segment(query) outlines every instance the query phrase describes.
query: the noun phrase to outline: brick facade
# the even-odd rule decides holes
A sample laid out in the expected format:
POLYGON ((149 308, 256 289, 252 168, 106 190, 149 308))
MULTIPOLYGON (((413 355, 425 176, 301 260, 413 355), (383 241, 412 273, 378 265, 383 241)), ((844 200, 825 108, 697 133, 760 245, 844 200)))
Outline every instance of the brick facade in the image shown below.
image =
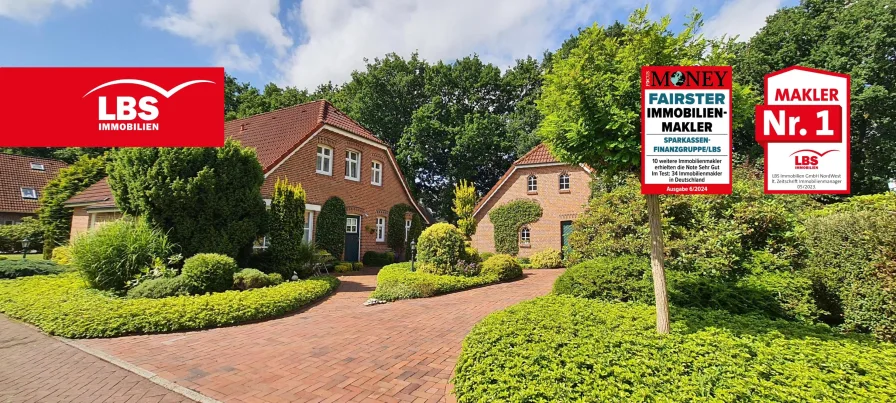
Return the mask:
POLYGON ((494 252, 494 228, 487 215, 491 209, 517 199, 532 199, 538 202, 543 210, 543 215, 539 220, 528 225, 531 239, 528 246, 520 245, 519 256, 526 257, 546 249, 561 249, 561 222, 574 220, 584 209, 590 195, 590 175, 583 167, 558 164, 537 164, 532 166, 515 165, 510 173, 496 185, 497 189, 490 192, 490 198, 480 206, 475 216, 478 222, 476 233, 472 238, 472 246, 481 252, 494 252), (568 173, 570 177, 570 190, 566 191, 559 191, 559 176, 563 173, 568 173), (537 179, 537 192, 529 192, 527 180, 530 175, 535 175, 537 179))
MULTIPOLYGON (((385 238, 380 242, 376 242, 376 217, 382 217, 388 228, 388 211, 396 204, 414 205, 402 186, 401 179, 384 147, 356 140, 335 132, 324 129, 309 139, 292 155, 268 174, 261 190, 264 198, 271 199, 274 186, 278 178, 286 178, 292 183, 301 183, 307 194, 306 203, 315 207, 322 206, 326 200, 333 196, 339 197, 345 202, 347 215, 360 215, 360 255, 367 251, 381 252, 388 249, 385 238), (324 145, 332 149, 332 175, 316 173, 317 150, 318 145, 324 145), (358 151, 361 155, 359 182, 346 178, 346 150, 358 151), (372 165, 374 161, 380 162, 382 170, 382 186, 371 184, 372 172, 372 165)), ((314 212, 313 228, 315 232, 318 212, 314 212)), ((306 212, 306 220, 310 214, 306 212)))

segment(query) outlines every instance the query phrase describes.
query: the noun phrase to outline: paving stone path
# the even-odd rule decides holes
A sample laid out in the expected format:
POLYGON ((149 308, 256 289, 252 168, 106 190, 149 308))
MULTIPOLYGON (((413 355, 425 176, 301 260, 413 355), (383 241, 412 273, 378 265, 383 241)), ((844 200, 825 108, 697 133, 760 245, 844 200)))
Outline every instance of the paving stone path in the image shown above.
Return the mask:
MULTIPOLYGON (((337 402, 355 401, 378 402, 431 402, 452 401, 449 382, 464 337, 478 321, 488 314, 524 300, 547 294, 561 270, 526 271, 525 278, 509 283, 498 284, 432 298, 403 301, 366 307, 361 305, 375 287, 375 271, 366 270, 360 274, 341 277, 342 282, 336 294, 303 311, 283 318, 238 326, 191 332, 77 341, 80 345, 111 355, 175 383, 223 402, 337 402)), ((3 360, 0 364, 0 374, 11 370, 3 360)))
POLYGON ((172 392, 144 378, 59 341, 29 326, 0 315, 0 402, 134 402, 156 403, 163 402, 192 402, 182 395, 172 392))

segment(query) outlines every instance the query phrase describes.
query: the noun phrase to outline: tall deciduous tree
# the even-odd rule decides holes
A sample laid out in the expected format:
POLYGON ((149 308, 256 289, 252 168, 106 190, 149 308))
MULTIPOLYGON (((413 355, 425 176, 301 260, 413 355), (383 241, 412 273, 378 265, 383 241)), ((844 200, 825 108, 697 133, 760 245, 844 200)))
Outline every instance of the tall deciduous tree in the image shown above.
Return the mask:
POLYGON ((454 186, 454 202, 453 211, 458 218, 457 223, 457 227, 464 235, 466 239, 470 239, 475 234, 476 228, 476 222, 473 216, 475 206, 477 199, 476 190, 474 186, 466 180, 463 180, 454 186))
POLYGON ((275 263, 278 272, 286 278, 290 278, 295 273, 304 278, 310 275, 310 271, 305 269, 309 257, 302 254, 305 248, 300 248, 304 231, 304 221, 306 193, 300 184, 291 185, 286 179, 278 179, 275 184, 269 215, 270 219, 269 223, 270 251, 275 263))
MULTIPOLYGON (((851 75, 851 169, 853 194, 867 194, 887 191, 887 182, 896 176, 896 4, 891 0, 803 0, 798 6, 781 9, 769 18, 766 25, 749 41, 739 64, 735 66, 735 79, 740 75, 758 91, 763 91, 763 76, 771 72, 797 64, 851 75)), ((751 131, 740 138, 743 143, 754 144, 751 131)), ((761 148, 753 147, 749 149, 755 157, 763 155, 761 148)))
POLYGON ((65 202, 74 195, 97 182, 105 176, 105 157, 99 157, 91 158, 84 155, 72 165, 60 170, 56 177, 49 181, 41 193, 41 197, 39 202, 38 217, 43 232, 44 258, 50 259, 53 247, 67 243, 70 236, 72 209, 64 206, 65 202))
MULTIPOLYGON (((630 16, 627 26, 609 29, 596 25, 582 30, 566 57, 554 60, 550 70, 546 75, 539 106, 544 118, 539 128, 539 134, 554 156, 565 162, 575 164, 584 163, 592 166, 609 179, 620 173, 636 172, 640 166, 641 107, 640 84, 640 68, 646 65, 728 65, 733 57, 729 49, 730 42, 710 42, 695 34, 701 23, 700 15, 693 15, 677 35, 669 31, 670 18, 666 17, 658 21, 647 20, 647 8, 637 10, 630 16)), ((669 319, 663 263, 662 231, 658 196, 650 194, 647 198, 651 243, 651 262, 657 306, 657 330, 661 333, 669 333, 669 319)), ((746 91, 742 86, 737 91, 746 91)))
POLYGON ((254 149, 242 147, 236 140, 227 140, 222 148, 123 148, 110 153, 110 162, 107 167, 109 183, 119 208, 126 214, 146 217, 150 223, 168 233, 169 239, 180 246, 185 257, 204 252, 227 254, 232 257, 245 258, 251 251, 251 246, 257 235, 263 233, 265 206, 260 190, 264 177, 254 149))

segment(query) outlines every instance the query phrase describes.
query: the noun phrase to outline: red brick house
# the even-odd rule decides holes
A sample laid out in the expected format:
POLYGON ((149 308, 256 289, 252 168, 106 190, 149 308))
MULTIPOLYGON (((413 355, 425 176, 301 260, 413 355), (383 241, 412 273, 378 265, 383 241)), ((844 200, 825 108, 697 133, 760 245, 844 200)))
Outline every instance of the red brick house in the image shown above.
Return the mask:
POLYGON ((61 161, 50 159, 0 153, 0 225, 8 225, 21 223, 23 217, 31 217, 35 216, 39 205, 38 201, 41 192, 48 182, 56 176, 60 170, 68 165, 61 161))
MULTIPOLYGON (((387 219, 390 208, 401 203, 413 206, 425 221, 429 222, 429 217, 413 198, 390 148, 373 134, 326 101, 315 101, 225 123, 225 136, 239 140, 243 146, 255 148, 265 176, 261 191, 267 203, 271 199, 275 182, 279 178, 285 178, 294 183, 301 183, 307 194, 305 239, 313 238, 317 217, 324 202, 333 195, 345 200, 347 212, 345 261, 358 261, 365 251, 386 251, 388 247, 386 243, 387 219)), ((75 208, 72 224, 72 237, 103 222, 119 217, 111 191, 104 179, 70 199, 66 204, 75 208)))
POLYGON ((481 252, 495 252, 494 229, 488 215, 491 209, 517 199, 531 199, 537 201, 543 209, 542 217, 538 220, 522 227, 519 232, 519 256, 527 257, 534 253, 547 249, 561 250, 567 243, 567 237, 572 230, 572 222, 584 209, 590 196, 591 167, 571 165, 556 161, 545 145, 539 144, 515 162, 493 187, 480 201, 474 210, 474 217, 478 223, 476 232, 472 238, 472 246, 481 252))

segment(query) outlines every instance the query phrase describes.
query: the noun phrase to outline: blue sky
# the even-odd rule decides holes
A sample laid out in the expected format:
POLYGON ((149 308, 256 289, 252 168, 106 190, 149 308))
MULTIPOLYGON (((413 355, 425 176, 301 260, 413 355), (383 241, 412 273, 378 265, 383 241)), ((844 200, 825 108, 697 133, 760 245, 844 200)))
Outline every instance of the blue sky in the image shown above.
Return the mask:
MULTIPOLYGON (((363 58, 374 58, 393 51, 405 56, 416 49, 427 60, 452 60, 473 53, 504 68, 527 54, 540 56, 544 49, 554 49, 578 27, 593 23, 606 24, 626 17, 636 7, 646 4, 615 0, 251 0, 0 0, 0 66, 223 66, 240 79, 260 87, 268 82, 309 88, 329 80, 339 84, 349 78, 350 71, 363 67, 363 58)), ((765 18, 780 7, 796 4, 796 0, 702 0, 695 2, 667 0, 650 2, 652 16, 670 14, 676 27, 695 6, 703 13, 706 24, 703 32, 708 36, 735 35, 747 38, 762 26, 765 18)))

